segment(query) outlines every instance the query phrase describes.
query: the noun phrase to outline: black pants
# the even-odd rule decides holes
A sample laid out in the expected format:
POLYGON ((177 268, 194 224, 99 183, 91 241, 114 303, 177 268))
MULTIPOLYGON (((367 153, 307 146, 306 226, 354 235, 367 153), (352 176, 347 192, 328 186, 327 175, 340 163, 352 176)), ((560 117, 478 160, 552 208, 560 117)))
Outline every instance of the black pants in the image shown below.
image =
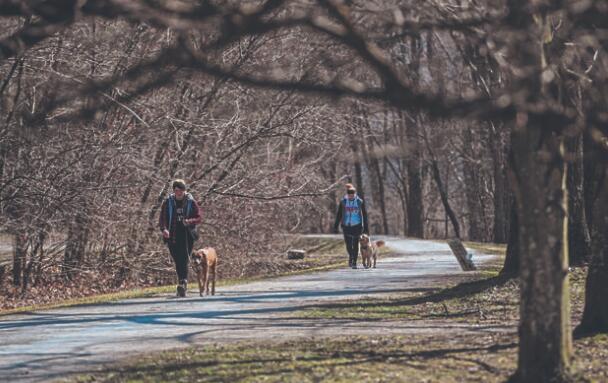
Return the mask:
POLYGON ((184 236, 178 235, 176 239, 175 243, 170 242, 168 246, 171 255, 174 261, 178 278, 179 284, 184 280, 188 280, 188 270, 189 258, 192 251, 193 246, 193 242, 186 233, 184 236))
POLYGON ((349 266, 356 266, 359 250, 359 238, 363 231, 362 225, 357 225, 355 226, 342 226, 343 233, 347 251, 349 256, 349 266))

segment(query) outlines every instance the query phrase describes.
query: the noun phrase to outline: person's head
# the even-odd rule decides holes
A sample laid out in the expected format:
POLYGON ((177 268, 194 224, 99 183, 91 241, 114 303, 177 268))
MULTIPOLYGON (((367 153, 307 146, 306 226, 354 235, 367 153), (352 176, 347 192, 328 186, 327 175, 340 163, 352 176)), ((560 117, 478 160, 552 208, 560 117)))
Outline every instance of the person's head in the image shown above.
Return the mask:
POLYGON ((175 195, 176 198, 179 199, 183 198, 184 195, 186 190, 186 184, 184 180, 182 179, 175 179, 172 184, 173 191, 175 195))
POLYGON ((354 199, 356 194, 356 190, 354 186, 350 183, 348 183, 344 186, 346 186, 346 193, 349 199, 354 199))

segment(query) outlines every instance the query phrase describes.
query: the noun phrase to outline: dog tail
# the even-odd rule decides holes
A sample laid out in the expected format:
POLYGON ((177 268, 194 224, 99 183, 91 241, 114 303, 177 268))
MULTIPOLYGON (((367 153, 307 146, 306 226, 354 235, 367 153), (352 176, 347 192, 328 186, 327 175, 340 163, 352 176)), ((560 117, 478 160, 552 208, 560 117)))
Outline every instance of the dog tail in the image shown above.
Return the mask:
POLYGON ((381 240, 375 242, 377 247, 379 248, 385 245, 385 242, 381 240))

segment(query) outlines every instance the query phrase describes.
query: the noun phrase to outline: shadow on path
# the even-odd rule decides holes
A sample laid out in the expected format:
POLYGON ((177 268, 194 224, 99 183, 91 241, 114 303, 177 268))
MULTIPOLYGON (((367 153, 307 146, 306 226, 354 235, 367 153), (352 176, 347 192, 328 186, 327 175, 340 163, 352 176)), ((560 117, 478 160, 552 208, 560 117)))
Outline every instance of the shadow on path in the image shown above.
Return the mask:
MULTIPOLYGON (((498 275, 498 276, 470 282, 464 282, 452 287, 444 289, 417 289, 423 292, 428 291, 432 293, 423 296, 411 298, 395 299, 388 302, 382 302, 381 306, 410 306, 427 303, 438 303, 447 300, 464 297, 480 293, 491 288, 501 286, 514 279, 507 275, 498 275)), ((380 305, 376 302, 362 302, 352 303, 338 303, 318 304, 313 306, 317 308, 327 308, 340 309, 356 307, 372 307, 380 305)), ((416 289, 405 289, 401 292, 414 292, 416 289)))
MULTIPOLYGON (((244 315, 287 312, 300 309, 305 306, 300 300, 305 299, 331 297, 345 297, 370 293, 393 293, 411 291, 406 289, 384 289, 372 291, 357 289, 349 290, 319 291, 300 290, 261 294, 251 294, 232 297, 217 296, 209 298, 182 299, 183 304, 192 303, 233 303, 237 304, 274 302, 278 304, 284 304, 284 301, 294 301, 294 305, 282 307, 234 309, 219 310, 215 308, 207 311, 204 305, 188 307, 181 306, 176 300, 172 299, 131 301, 105 304, 98 307, 108 307, 126 305, 140 305, 144 306, 157 305, 171 305, 173 309, 178 311, 146 312, 121 314, 109 313, 42 313, 24 313, 34 317, 12 321, 0 321, 0 330, 6 330, 27 327, 33 328, 40 326, 80 324, 113 321, 123 321, 144 324, 189 325, 189 323, 181 322, 171 322, 172 319, 202 319, 229 318, 244 315)), ((192 325, 201 325, 198 321, 192 325)))

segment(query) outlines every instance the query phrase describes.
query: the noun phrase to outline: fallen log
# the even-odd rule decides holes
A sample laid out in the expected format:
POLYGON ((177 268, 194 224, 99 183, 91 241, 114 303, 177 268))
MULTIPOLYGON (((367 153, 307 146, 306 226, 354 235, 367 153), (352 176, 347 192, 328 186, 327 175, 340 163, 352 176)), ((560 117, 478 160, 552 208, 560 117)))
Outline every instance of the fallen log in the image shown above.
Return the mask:
POLYGON ((462 243, 460 239, 454 238, 456 239, 449 240, 448 244, 452 252, 458 261, 463 271, 472 271, 477 270, 473 262, 472 257, 472 253, 468 253, 466 249, 462 243))
POLYGON ((291 260, 304 259, 306 252, 305 250, 297 249, 289 249, 287 252, 287 258, 291 260))

